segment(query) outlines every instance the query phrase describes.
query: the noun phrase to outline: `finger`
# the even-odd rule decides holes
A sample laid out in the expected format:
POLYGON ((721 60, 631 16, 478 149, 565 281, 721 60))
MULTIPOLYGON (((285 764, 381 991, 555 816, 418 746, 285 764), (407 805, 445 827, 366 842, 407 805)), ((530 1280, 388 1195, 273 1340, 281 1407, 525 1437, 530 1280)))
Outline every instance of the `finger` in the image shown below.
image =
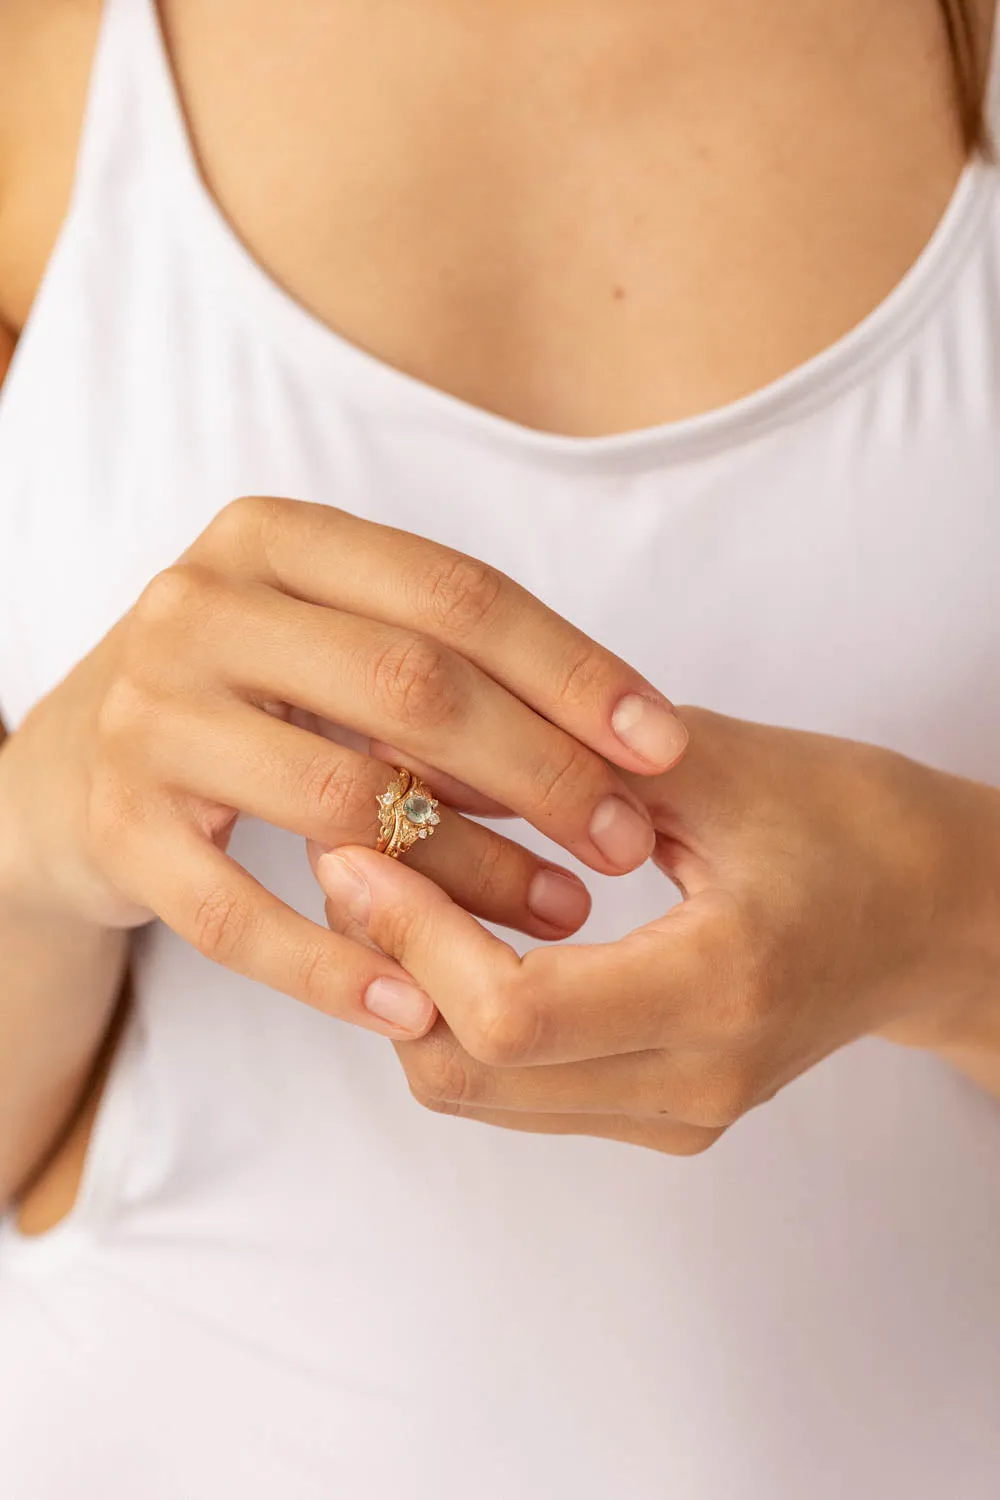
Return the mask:
POLYGON ((643 803, 602 758, 535 713, 461 656, 427 637, 331 609, 320 609, 267 588, 240 600, 241 608, 227 630, 224 601, 214 632, 202 646, 217 653, 218 671, 261 703, 284 697, 302 708, 378 739, 398 743, 423 761, 478 787, 486 796, 521 815, 550 838, 602 873, 623 873, 643 863, 653 851, 655 835, 643 803))
POLYGON ((233 971, 301 1001, 328 1014, 396 1039, 422 1035, 437 1018, 433 1003, 391 959, 312 923, 266 890, 237 863, 194 832, 173 826, 156 839, 149 867, 156 870, 149 903, 161 919, 203 955, 233 971))
POLYGON ((530 1114, 432 1102, 424 1105, 435 1113, 459 1116, 465 1119, 499 1128, 536 1134, 584 1136, 617 1141, 634 1146, 640 1146, 678 1157, 694 1156, 703 1153, 721 1137, 723 1130, 634 1118, 625 1115, 540 1113, 530 1114))
POLYGON ((831 772, 830 740, 824 735, 784 730, 732 718, 703 709, 684 706, 683 713, 692 738, 683 762, 668 775, 650 778, 624 777, 649 810, 658 833, 652 861, 690 898, 720 885, 732 887, 741 863, 733 854, 746 849, 748 840, 763 838, 773 847, 776 831, 785 824, 789 807, 796 804, 795 789, 790 786, 790 766, 809 788, 812 808, 817 810, 817 788, 825 802, 832 825, 842 822, 844 807, 852 804, 850 785, 831 772), (782 753, 786 742, 794 747, 788 754, 782 753))
POLYGON ((516 816, 511 809, 487 797, 466 783, 398 747, 379 740, 371 740, 369 752, 372 757, 393 766, 405 764, 412 773, 430 787, 436 797, 457 811, 476 817, 496 819, 516 816))
POLYGON ((717 1062, 710 1090, 702 1081, 697 1059, 686 1061, 661 1051, 627 1054, 571 1064, 495 1068, 483 1064, 466 1052, 443 1020, 418 1042, 401 1045, 400 1054, 412 1091, 423 1103, 467 1106, 477 1109, 560 1114, 607 1114, 680 1123, 718 1126, 729 1122, 716 1103, 722 1092, 717 1062))
POLYGON ((509 818, 514 816, 511 810, 488 798, 466 783, 443 772, 438 768, 395 746, 349 729, 319 715, 284 704, 260 704, 277 718, 394 767, 405 763, 412 773, 429 786, 434 796, 459 812, 479 818, 509 818))
MULTIPOLYGON (((378 798, 395 774, 395 769, 233 699, 213 706, 200 701, 176 706, 160 720, 153 742, 142 746, 148 772, 151 766, 168 786, 175 778, 179 789, 240 811, 329 847, 361 842, 374 846, 378 836, 378 798)), ((590 895, 576 876, 538 858, 515 842, 442 806, 436 836, 415 846, 406 857, 457 901, 483 918, 549 941, 577 930, 590 915, 590 895)))
POLYGON ((248 497, 227 508, 197 545, 205 550, 294 596, 423 632, 460 652, 524 702, 614 764, 641 773, 663 771, 684 753, 686 734, 669 701, 643 677, 497 570, 437 543, 324 506, 267 497, 248 497))
POLYGON ((450 1026, 467 1051, 484 1060, 485 1044, 475 1045, 503 1009, 498 996, 516 980, 523 962, 509 945, 491 933, 419 872, 365 849, 353 846, 322 855, 316 862, 316 876, 330 903, 329 915, 344 933, 357 930, 386 951, 406 950, 439 981, 452 1014, 447 1017, 450 1026), (451 969, 450 944, 457 943, 455 971, 451 969), (398 903, 395 917, 386 915, 393 903, 398 903), (463 990, 463 982, 472 984, 471 994, 463 990))
POLYGON ((744 827, 749 816, 768 817, 770 808, 787 808, 789 767, 793 763, 808 775, 816 765, 818 782, 826 787, 830 806, 836 809, 845 795, 844 787, 834 784, 829 772, 829 738, 821 734, 782 729, 738 719, 693 706, 684 706, 682 711, 691 738, 685 759, 667 776, 651 778, 624 777, 627 782, 652 810, 658 827, 667 832, 697 842, 697 834, 744 827), (794 746, 793 755, 781 754, 784 744, 794 746))
POLYGON ((697 899, 613 944, 562 946, 531 951, 522 959, 416 873, 353 846, 320 861, 320 879, 326 893, 353 916, 384 952, 390 953, 430 993, 461 1044, 473 1057, 492 1066, 513 1067, 573 1062, 688 1045, 699 1038, 699 1010, 711 972, 712 932, 697 899))

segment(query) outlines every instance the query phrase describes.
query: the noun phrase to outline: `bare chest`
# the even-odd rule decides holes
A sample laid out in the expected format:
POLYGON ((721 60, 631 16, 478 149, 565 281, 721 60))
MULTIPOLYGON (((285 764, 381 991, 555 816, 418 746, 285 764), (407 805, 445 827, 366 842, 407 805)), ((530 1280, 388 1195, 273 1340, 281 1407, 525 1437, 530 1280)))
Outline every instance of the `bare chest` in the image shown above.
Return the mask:
POLYGON ((944 208, 962 164, 952 116, 947 57, 936 0, 882 6, 876 19, 865 0, 762 0, 746 3, 505 6, 292 4, 241 6, 242 27, 225 26, 232 0, 166 0, 167 32, 208 181, 233 223, 272 274, 337 331, 389 362, 465 399, 534 426, 578 434, 618 430, 680 418, 725 403, 774 379, 842 335, 884 297, 920 252, 944 208))
POLYGON ((350 341, 429 383, 527 425, 581 435, 652 425, 720 406, 773 380, 839 338, 881 301, 919 255, 948 202, 962 165, 938 1, 796 0, 621 0, 542 0, 537 6, 389 0, 376 5, 302 0, 160 0, 162 22, 190 131, 209 190, 252 253, 289 292, 350 341))

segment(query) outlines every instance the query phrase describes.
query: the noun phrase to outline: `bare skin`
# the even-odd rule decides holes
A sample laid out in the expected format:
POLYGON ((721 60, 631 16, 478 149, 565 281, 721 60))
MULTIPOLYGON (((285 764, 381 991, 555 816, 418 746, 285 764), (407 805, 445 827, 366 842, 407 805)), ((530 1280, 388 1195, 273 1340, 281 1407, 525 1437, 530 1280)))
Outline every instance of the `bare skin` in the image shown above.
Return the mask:
MULTIPOLYGON (((454 0, 376 6, 297 0, 164 0, 163 21, 206 181, 236 230, 263 265, 321 319, 379 357, 469 401, 531 426, 580 435, 618 431, 691 415, 755 390, 833 342, 882 299, 916 258, 940 217, 964 164, 939 9, 933 0, 884 3, 715 0, 710 4, 583 0, 467 7, 454 0)), ((0 316, 14 337, 24 325, 66 205, 99 10, 93 0, 10 0, 0 13, 0 316)), ((112 1012, 123 952, 119 938, 80 927, 93 992, 88 1036, 76 1038, 31 1151, 36 1168, 73 1112, 112 1012)))
MULTIPOLYGON (((696 7, 687 0, 552 0, 467 6, 456 0, 323 5, 311 0, 167 0, 161 10, 204 173, 220 205, 257 258, 320 318, 382 358, 466 399, 533 426, 579 434, 614 431, 691 415, 759 387, 835 340, 885 296, 918 254, 939 218, 963 164, 937 0, 830 3, 826 0, 716 0, 696 7)), ((0 143, 5 143, 0 251, 0 310, 11 328, 22 326, 66 202, 96 8, 92 0, 54 6, 10 0, 0 22, 0 143)))
POLYGON ((643 782, 658 834, 656 864, 684 891, 684 902, 615 943, 535 948, 522 959, 425 878, 361 848, 326 852, 315 862, 336 930, 374 940, 435 996, 441 1016, 429 1035, 396 1045, 412 1090, 425 1107, 508 1129, 605 1137, 677 1155, 696 1155, 715 1143, 727 1128, 840 1046, 874 1034, 947 1056, 1000 1097, 1000 791, 928 769, 880 748, 740 721, 686 707, 692 742, 684 761, 667 775, 643 782))

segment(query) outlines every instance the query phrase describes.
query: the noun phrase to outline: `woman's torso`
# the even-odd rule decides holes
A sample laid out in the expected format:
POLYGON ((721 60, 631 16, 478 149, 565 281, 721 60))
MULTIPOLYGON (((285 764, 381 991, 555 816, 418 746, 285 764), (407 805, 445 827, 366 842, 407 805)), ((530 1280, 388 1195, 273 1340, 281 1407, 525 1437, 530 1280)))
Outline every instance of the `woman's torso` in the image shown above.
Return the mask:
MULTIPOLYGON (((1000 193, 984 166, 962 177, 936 6, 797 5, 625 6, 460 7, 166 6, 168 30, 204 173, 239 237, 208 198, 186 145, 148 0, 110 0, 71 209, 0 405, 0 708, 14 724, 233 494, 256 489, 324 499, 485 555, 641 668, 678 700, 877 741, 970 775, 998 780, 1000 623, 1000 193)), ((75 1214, 37 1242, 8 1231, 0 1253, 0 1391, 18 1429, 11 1464, 39 1495, 361 1494, 694 1497, 993 1495, 1000 1454, 993 1415, 1000 1386, 1000 1118, 995 1105, 932 1061, 871 1043, 832 1058, 692 1164, 590 1142, 511 1137, 419 1113, 386 1047, 210 967, 159 928, 139 950, 135 1013, 111 1077, 75 1214), (47 1437, 54 1411, 69 1435, 58 1451, 47 1437)), ((282 894, 320 915, 301 849, 292 837, 245 824, 236 851, 282 894)), ((654 871, 600 890, 593 932, 612 936, 672 899, 654 871)), ((26 155, 8 177, 3 253, 47 239, 26 155)), ((23 253, 4 312, 21 323, 33 282, 23 253)))

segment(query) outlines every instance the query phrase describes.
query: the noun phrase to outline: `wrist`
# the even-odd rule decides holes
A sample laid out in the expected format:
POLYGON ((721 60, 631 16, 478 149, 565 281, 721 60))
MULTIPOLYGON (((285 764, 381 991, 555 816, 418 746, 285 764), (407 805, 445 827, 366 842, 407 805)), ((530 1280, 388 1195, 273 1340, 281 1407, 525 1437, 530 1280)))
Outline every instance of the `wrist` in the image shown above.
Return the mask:
POLYGON ((1000 1093, 1000 789, 933 772, 940 795, 932 803, 936 856, 931 862, 930 887, 925 898, 914 903, 918 914, 927 913, 924 973, 915 988, 919 1002, 908 1018, 885 1033, 893 1040, 937 1053, 1000 1093))
POLYGON ((89 929, 100 929, 103 924, 86 914, 82 904, 73 900, 65 877, 72 864, 66 850, 62 860, 47 857, 47 825, 59 822, 51 797, 43 817, 34 816, 41 801, 31 786, 23 787, 17 773, 19 757, 15 752, 16 736, 6 742, 0 754, 0 911, 21 923, 43 928, 47 925, 57 925, 64 931, 68 923, 84 933, 89 929))

